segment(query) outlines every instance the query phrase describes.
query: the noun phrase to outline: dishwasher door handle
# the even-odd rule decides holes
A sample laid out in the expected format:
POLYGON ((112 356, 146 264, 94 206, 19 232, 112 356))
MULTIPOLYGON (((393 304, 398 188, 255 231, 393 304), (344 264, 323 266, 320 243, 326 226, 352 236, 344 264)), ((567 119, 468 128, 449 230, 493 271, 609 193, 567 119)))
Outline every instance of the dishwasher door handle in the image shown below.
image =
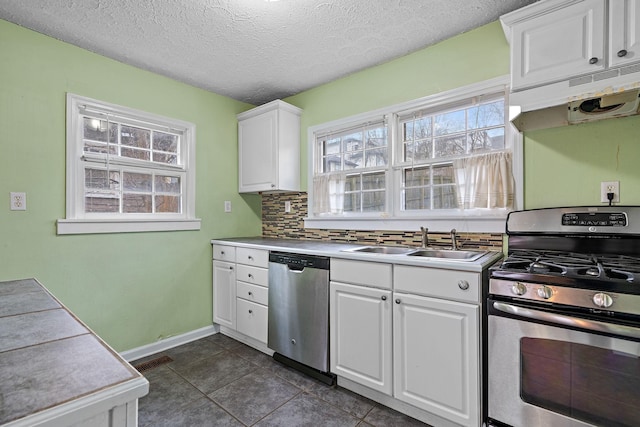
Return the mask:
POLYGON ((287 268, 289 272, 299 274, 304 272, 305 268, 306 267, 294 265, 288 264, 287 263, 287 268))

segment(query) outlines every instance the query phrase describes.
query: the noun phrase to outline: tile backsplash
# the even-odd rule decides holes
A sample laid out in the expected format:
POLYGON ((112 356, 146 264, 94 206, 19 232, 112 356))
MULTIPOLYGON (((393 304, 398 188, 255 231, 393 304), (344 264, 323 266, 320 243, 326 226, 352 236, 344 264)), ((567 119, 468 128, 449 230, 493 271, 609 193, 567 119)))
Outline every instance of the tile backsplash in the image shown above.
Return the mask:
MULTIPOLYGON (((400 245, 417 246, 421 244, 420 230, 397 231, 371 230, 373 231, 353 230, 318 229, 304 229, 304 219, 307 214, 307 192, 302 192, 290 193, 262 194, 262 237, 319 240, 327 240, 341 242, 355 242, 367 244, 400 245), (291 213, 285 213, 284 207, 287 200, 291 205, 291 213)), ((462 248, 496 250, 501 251, 503 247, 503 235, 498 233, 459 233, 458 244, 462 248)), ((435 246, 450 247, 451 242, 449 233, 433 233, 429 232, 430 245, 435 246)))

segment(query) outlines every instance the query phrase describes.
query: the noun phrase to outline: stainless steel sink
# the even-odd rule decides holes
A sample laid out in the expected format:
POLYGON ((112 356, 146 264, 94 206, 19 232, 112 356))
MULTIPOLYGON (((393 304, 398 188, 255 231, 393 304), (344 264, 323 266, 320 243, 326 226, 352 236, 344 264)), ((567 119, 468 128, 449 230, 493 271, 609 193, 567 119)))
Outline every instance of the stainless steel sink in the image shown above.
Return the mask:
POLYGON ((344 250, 344 252, 372 253, 378 254, 393 255, 405 255, 410 253, 416 249, 414 248, 403 247, 397 246, 366 246, 364 247, 344 250))
POLYGON ((435 249, 428 249, 421 249, 405 254, 409 256, 414 256, 434 258, 439 258, 451 260, 465 261, 469 262, 477 260, 487 253, 487 251, 477 251, 457 250, 435 249))

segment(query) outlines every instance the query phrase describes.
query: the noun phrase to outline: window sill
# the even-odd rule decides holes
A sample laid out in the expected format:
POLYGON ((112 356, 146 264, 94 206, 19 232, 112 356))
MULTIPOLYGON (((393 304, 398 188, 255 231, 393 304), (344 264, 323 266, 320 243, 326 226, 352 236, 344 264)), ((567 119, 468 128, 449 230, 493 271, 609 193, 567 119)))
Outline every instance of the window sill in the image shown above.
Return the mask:
POLYGON ((466 217, 427 217, 417 218, 413 217, 401 218, 368 218, 364 219, 348 218, 304 218, 304 228, 319 229, 360 230, 382 231, 387 230, 396 231, 419 230, 421 226, 428 227, 431 232, 447 232, 455 228, 458 232, 475 233, 505 233, 505 225, 507 213, 503 215, 488 217, 476 217, 472 216, 466 217))
POLYGON ((133 232, 179 231, 201 230, 201 220, 197 219, 145 220, 126 219, 118 220, 90 219, 59 219, 57 222, 57 235, 78 234, 124 233, 133 232))

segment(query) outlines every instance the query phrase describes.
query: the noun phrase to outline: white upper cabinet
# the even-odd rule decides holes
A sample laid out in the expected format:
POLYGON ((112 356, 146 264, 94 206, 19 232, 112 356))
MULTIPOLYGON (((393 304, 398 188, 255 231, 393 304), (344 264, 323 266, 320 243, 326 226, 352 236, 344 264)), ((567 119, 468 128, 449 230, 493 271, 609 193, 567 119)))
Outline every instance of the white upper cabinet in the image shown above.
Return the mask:
POLYGON ((281 191, 300 191, 300 117, 302 110, 280 100, 276 100, 238 115, 239 185, 239 193, 247 193, 281 191))
POLYGON ((640 65, 630 65, 640 61, 638 46, 639 31, 636 25, 639 21, 638 0, 542 0, 533 4, 505 15, 500 18, 511 49, 511 69, 512 91, 516 92, 543 86, 550 88, 542 97, 557 97, 567 99, 589 93, 596 93, 606 87, 622 88, 638 78, 631 75, 640 71, 640 65))

